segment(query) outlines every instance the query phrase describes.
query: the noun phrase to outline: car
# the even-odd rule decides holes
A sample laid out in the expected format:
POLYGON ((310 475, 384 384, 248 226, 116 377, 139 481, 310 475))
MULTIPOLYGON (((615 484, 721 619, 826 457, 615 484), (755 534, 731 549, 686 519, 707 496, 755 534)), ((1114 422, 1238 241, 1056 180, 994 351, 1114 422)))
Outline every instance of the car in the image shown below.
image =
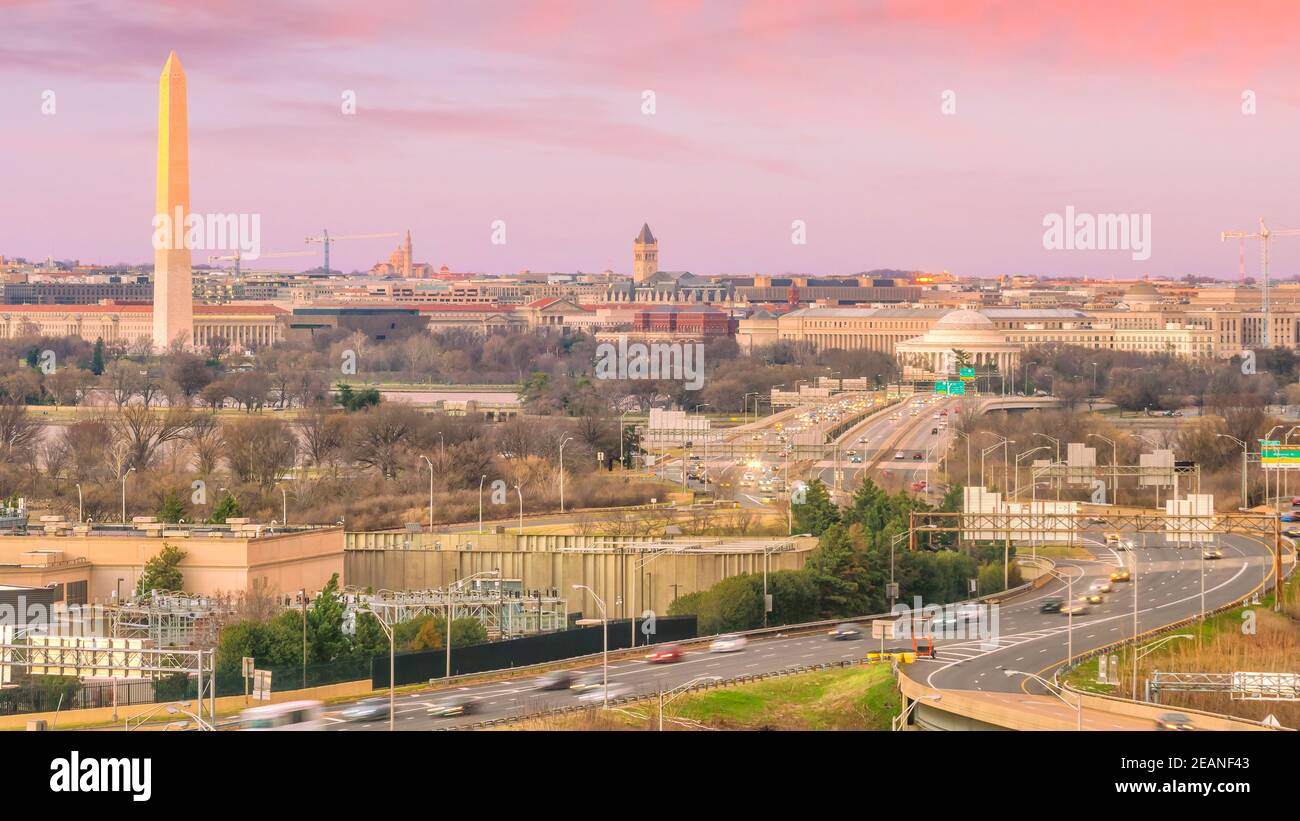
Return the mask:
POLYGON ((1170 731, 1188 731, 1195 730, 1195 727, 1191 720, 1186 714, 1175 712, 1161 713, 1156 720, 1156 729, 1170 731))
POLYGON ((911 483, 911 490, 918 492, 926 490, 928 484, 924 481, 918 481, 911 483))
MULTIPOLYGON (((1121 541, 1121 535, 1116 532, 1104 533, 1104 538, 1106 542, 1107 546, 1109 546, 1113 543, 1117 543, 1121 541)), ((1104 520, 1092 519, 1088 521, 1100 524, 1104 524, 1104 520)))
POLYGON ((1084 594, 1079 597, 1078 601, 1082 603, 1093 604, 1102 604, 1105 598, 1098 592, 1090 592, 1084 594))
POLYGON ((1279 518, 1281 522, 1291 523, 1300 522, 1300 512, 1289 512, 1287 513, 1283 513, 1279 518))
POLYGON ((1223 558, 1223 552, 1220 548, 1214 547, 1207 547, 1202 552, 1202 558, 1205 560, 1215 560, 1223 558))
POLYGON ((367 722, 388 718, 390 703, 388 697, 365 698, 341 710, 340 717, 346 721, 359 722, 367 722))
POLYGON ((1040 613, 1052 613, 1059 612, 1064 604, 1064 600, 1060 598, 1053 597, 1043 599, 1039 609, 1040 613))
POLYGON ((938 427, 935 427, 931 429, 931 435, 936 435, 940 432, 938 427))
POLYGON ((1118 569, 1110 573, 1110 580, 1113 582, 1127 582, 1131 581, 1131 576, 1130 571, 1123 569, 1118 569))
POLYGON ((1112 592, 1113 587, 1110 581, 1105 579, 1100 579, 1091 583, 1089 590, 1101 593, 1107 593, 1112 592))
POLYGON ((430 717, 456 717, 470 714, 478 711, 480 702, 474 697, 461 694, 457 694, 445 698, 431 706, 427 712, 430 717))
POLYGON ((601 687, 604 683, 603 674, 600 672, 587 672, 577 677, 570 685, 570 691, 581 692, 601 687))
POLYGON ((1300 496, 1292 497, 1291 502, 1291 507, 1300 507, 1300 496))
POLYGON ((747 644, 747 640, 744 636, 736 634, 728 634, 720 636, 711 643, 709 647, 709 651, 715 653, 737 652, 744 649, 747 644))
POLYGON ((859 464, 863 462, 863 457, 859 454, 853 454, 849 456, 849 462, 855 464, 859 464))
POLYGON ((535 682, 533 688, 534 690, 545 691, 569 689, 574 682, 574 675, 572 671, 566 670, 554 670, 546 673, 535 682))
POLYGON ((923 453, 918 452, 912 455, 912 460, 919 461, 923 459, 923 453))
POLYGON ((598 686, 580 694, 577 699, 582 702, 602 702, 607 699, 614 699, 629 694, 632 690, 631 686, 625 683, 610 683, 608 687, 598 686))
POLYGON ((684 654, 679 646, 672 644, 667 644, 658 647, 646 656, 646 660, 652 663, 671 663, 681 660, 684 654))
POLYGON ((848 623, 842 623, 833 628, 828 632, 828 636, 833 640, 855 640, 861 638, 862 634, 861 630, 856 624, 848 623))
POLYGON ((904 452, 899 451, 894 454, 894 460, 902 460, 906 458, 904 452))
POLYGON ((1066 603, 1059 608, 1057 612, 1066 615, 1080 615, 1088 613, 1090 610, 1089 603, 1082 601, 1066 603))
POLYGON ((317 700, 301 700, 297 701, 284 702, 245 709, 240 716, 240 731, 308 731, 321 730, 326 726, 323 716, 323 703, 317 700))
POLYGON ((1283 535, 1289 538, 1296 539, 1300 539, 1300 528, 1291 527, 1293 528, 1288 528, 1282 531, 1283 535))

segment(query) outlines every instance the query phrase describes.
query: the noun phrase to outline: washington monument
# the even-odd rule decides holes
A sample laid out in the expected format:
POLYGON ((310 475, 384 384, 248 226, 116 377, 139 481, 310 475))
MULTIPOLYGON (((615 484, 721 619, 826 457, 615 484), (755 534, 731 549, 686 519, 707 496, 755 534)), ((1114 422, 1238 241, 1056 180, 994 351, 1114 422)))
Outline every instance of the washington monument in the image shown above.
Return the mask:
MULTIPOLYGON (((183 226, 190 212, 189 189, 187 105, 186 77, 174 50, 169 56, 160 77, 157 160, 156 218, 164 216, 174 225, 183 226)), ((163 350, 179 339, 185 346, 193 343, 193 326, 191 252, 186 242, 159 247, 155 242, 153 312, 153 346, 163 350)))

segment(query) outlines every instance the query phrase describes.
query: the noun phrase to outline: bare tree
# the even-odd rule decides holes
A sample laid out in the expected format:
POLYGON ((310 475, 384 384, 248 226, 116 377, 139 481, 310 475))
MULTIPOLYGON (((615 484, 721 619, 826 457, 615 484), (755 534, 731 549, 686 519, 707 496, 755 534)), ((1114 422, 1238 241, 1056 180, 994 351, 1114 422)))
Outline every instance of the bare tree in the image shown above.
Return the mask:
POLYGON ((34 447, 41 435, 43 425, 29 415, 26 406, 19 401, 7 398, 0 400, 0 462, 15 464, 30 464, 34 457, 34 447))
POLYGON ((164 444, 182 438, 188 432, 192 416, 183 409, 171 409, 161 414, 146 406, 133 404, 122 409, 115 420, 115 436, 128 446, 128 467, 144 470, 150 466, 164 444))

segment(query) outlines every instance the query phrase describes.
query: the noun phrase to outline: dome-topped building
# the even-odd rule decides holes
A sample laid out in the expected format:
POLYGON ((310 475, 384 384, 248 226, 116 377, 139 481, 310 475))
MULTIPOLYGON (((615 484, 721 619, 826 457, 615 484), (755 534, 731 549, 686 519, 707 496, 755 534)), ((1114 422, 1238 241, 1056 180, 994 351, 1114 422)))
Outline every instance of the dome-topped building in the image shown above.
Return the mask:
POLYGON ((961 366, 974 367, 979 375, 990 373, 1013 374, 1018 364, 1020 346, 1008 340, 991 319, 977 310, 961 309, 944 314, 925 335, 899 342, 895 348, 896 356, 903 368, 905 379, 939 379, 957 375, 961 366))

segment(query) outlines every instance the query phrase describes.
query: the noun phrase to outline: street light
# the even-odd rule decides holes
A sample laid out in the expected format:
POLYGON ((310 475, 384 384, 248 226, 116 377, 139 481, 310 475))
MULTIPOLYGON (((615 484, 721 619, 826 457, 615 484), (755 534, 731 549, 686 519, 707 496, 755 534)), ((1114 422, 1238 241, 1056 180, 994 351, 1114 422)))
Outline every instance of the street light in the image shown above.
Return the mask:
POLYGON ((569 436, 562 436, 559 445, 559 487, 560 513, 564 514, 564 477, 563 458, 564 448, 567 443, 573 439, 569 436))
POLYGON ((523 526, 524 509, 521 485, 517 482, 514 486, 517 492, 519 500, 519 535, 522 539, 524 524, 523 526))
POLYGON ((1191 634, 1174 634, 1147 644, 1144 648, 1135 647, 1133 653, 1133 667, 1132 700, 1137 701, 1138 661, 1168 642, 1179 639, 1194 639, 1191 634))
POLYGON ((78 491, 78 520, 79 524, 84 523, 83 508, 83 500, 81 484, 76 482, 76 486, 78 491))
POLYGON ((479 493, 479 524, 478 533, 483 535, 483 485, 487 475, 482 475, 480 480, 479 493))
POLYGON ((1233 436, 1226 434, 1216 434, 1216 438, 1227 438, 1231 440, 1242 447, 1241 495, 1241 507, 1244 511, 1248 506, 1247 485, 1247 472, 1248 446, 1246 442, 1233 436))
POLYGON ((283 524, 287 527, 288 523, 287 516, 287 492, 285 487, 282 483, 279 488, 282 493, 282 518, 283 524))
MULTIPOLYGON (((608 621, 605 603, 588 585, 575 584, 571 586, 575 590, 585 590, 598 603, 603 617, 599 620, 603 628, 603 655, 602 664, 603 678, 602 695, 603 707, 608 707, 608 621)), ((596 620, 588 619, 578 619, 575 624, 582 625, 596 624, 596 620)))
POLYGON ((124 525, 127 523, 126 516, 126 478, 131 472, 135 471, 135 467, 130 467, 122 476, 121 483, 122 487, 121 494, 121 501, 122 521, 124 525))
POLYGON ((1081 697, 1076 694, 1074 705, 1064 698, 1064 690, 1058 685, 1052 683, 1034 674, 1015 670, 1003 669, 1004 674, 1008 677, 1019 676, 1033 679, 1043 684, 1049 692, 1068 707, 1075 710, 1077 714, 1077 730, 1082 731, 1083 727, 1082 716, 1083 707, 1081 697))
POLYGON ((430 459, 421 453, 421 458, 425 461, 428 466, 430 471, 429 488, 429 521, 430 533, 433 533, 434 521, 434 505, 433 501, 434 487, 434 467, 430 459))
POLYGON ((1111 504, 1118 505, 1118 493, 1117 488, 1118 470, 1117 443, 1113 440, 1100 434, 1090 433, 1086 436, 1100 439, 1112 445, 1112 493, 1111 504))
POLYGON ((1045 445, 1036 447, 1018 454, 1015 458, 1015 469, 1016 473, 1015 482, 1015 490, 1012 496, 1018 498, 1019 490, 1019 465, 1022 459, 1036 452, 1045 449, 1049 447, 1045 445))
POLYGON ((663 718, 665 706, 676 698, 682 695, 699 684, 708 681, 722 681, 720 676, 701 676, 693 679, 665 693, 662 689, 662 684, 659 694, 658 727, 658 731, 663 732, 663 718))

